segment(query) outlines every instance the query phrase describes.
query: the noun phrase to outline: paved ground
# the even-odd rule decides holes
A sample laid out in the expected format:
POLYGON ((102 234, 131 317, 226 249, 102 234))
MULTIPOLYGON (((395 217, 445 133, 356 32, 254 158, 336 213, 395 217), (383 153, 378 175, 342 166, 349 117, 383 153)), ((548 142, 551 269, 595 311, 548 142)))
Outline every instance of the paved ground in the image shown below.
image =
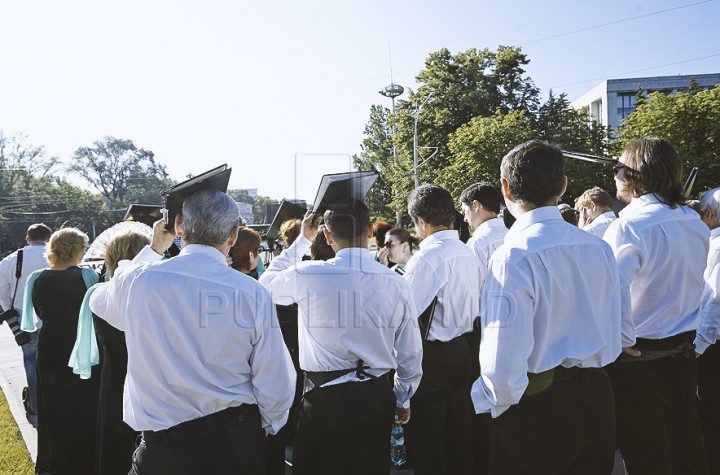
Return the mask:
POLYGON ((0 329, 0 387, 5 395, 12 413, 20 429, 33 461, 37 458, 37 431, 27 420, 21 396, 22 390, 27 384, 23 363, 22 351, 15 341, 12 332, 6 324, 1 324, 0 329))

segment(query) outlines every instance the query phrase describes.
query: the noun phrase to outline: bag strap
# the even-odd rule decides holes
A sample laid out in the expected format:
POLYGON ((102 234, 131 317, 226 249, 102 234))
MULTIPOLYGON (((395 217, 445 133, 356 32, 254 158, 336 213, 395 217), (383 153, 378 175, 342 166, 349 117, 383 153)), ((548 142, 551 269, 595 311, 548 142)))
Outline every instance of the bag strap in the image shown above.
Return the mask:
POLYGON ((418 319, 422 342, 424 344, 427 340, 429 335, 429 331, 433 320, 436 307, 439 297, 435 296, 430 305, 421 314, 418 319))
POLYGON ((19 249, 17 253, 16 270, 15 276, 16 278, 15 290, 14 291, 11 303, 11 308, 14 308, 14 303, 16 296, 19 284, 19 280, 22 276, 23 254, 23 249, 19 249))

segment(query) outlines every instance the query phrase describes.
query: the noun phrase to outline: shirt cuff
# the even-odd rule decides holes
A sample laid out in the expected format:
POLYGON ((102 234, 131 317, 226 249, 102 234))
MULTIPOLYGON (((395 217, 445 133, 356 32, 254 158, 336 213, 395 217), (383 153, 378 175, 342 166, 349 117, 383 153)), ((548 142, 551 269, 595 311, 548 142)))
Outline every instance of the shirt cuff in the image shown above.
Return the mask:
POLYGON ((158 261, 162 260, 163 255, 159 254, 152 250, 151 245, 146 245, 135 257, 132 262, 135 263, 147 262, 158 261))
POLYGON ((704 354, 704 353, 711 344, 711 343, 707 342, 698 337, 697 336, 694 342, 694 343, 696 347, 694 351, 700 354, 704 354))
POLYGON ((269 425, 262 428, 270 435, 276 435, 279 430, 287 423, 289 416, 289 410, 285 411, 281 417, 269 425))

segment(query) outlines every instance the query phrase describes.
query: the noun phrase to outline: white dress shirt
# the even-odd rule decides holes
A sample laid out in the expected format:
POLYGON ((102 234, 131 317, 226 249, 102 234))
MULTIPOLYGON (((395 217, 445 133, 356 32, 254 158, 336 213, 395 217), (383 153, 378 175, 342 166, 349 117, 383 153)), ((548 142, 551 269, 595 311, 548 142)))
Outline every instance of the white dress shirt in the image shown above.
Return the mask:
POLYGON ((430 304, 436 295, 438 300, 427 340, 449 341, 472 330, 473 321, 479 314, 479 284, 480 272, 477 260, 470 249, 461 241, 456 230, 445 230, 433 233, 421 241, 419 251, 414 254, 406 265, 404 277, 412 286, 418 317, 430 304))
POLYGON ((697 353, 703 354, 709 345, 714 344, 720 335, 720 227, 712 230, 710 240, 710 248, 707 261, 707 266, 704 273, 704 285, 701 303, 701 321, 697 331, 697 335, 695 341, 697 353))
POLYGON ((295 391, 295 372, 281 333, 269 293, 253 279, 229 267, 223 254, 211 246, 188 244, 176 258, 160 261, 161 257, 146 246, 130 265, 119 267, 111 281, 95 290, 89 304, 94 313, 125 333, 128 350, 128 365, 124 393, 124 421, 135 430, 161 430, 242 404, 258 404, 264 429, 273 434, 285 424, 295 391))
MULTIPOLYGON (((23 255, 22 274, 18 284, 17 295, 15 301, 15 307, 22 316, 22 306, 25 284, 27 277, 36 270, 48 268, 50 263, 44 258, 45 244, 28 244, 23 249, 23 255)), ((3 310, 9 310, 11 305, 14 290, 15 292, 17 251, 4 258, 0 264, 0 305, 3 310)))
POLYGON ((493 218, 484 222, 473 232, 472 237, 468 240, 467 245, 478 259, 480 272, 479 279, 479 295, 481 296, 491 256, 494 251, 503 243, 508 230, 502 218, 493 218))
POLYGON ((521 215, 506 235, 505 242, 492 256, 483 294, 482 337, 480 348, 481 377, 473 384, 471 393, 476 413, 490 412, 494 418, 519 402, 528 384, 528 373, 540 373, 556 367, 602 367, 614 361, 621 352, 624 338, 629 346, 635 341, 628 335, 632 335, 629 298, 622 299, 621 277, 610 247, 601 240, 564 221, 555 205, 536 209, 521 215))
POLYGON ((703 275, 708 255, 710 232, 697 213, 686 206, 678 206, 674 209, 662 203, 651 193, 635 199, 619 213, 619 218, 609 226, 603 238, 613 249, 620 271, 630 284, 633 318, 637 337, 649 339, 661 339, 697 329, 700 322, 700 302, 703 290, 703 275))
MULTIPOLYGON (((411 289, 399 274, 373 260, 369 250, 355 247, 338 250, 335 258, 324 261, 300 261, 312 243, 302 234, 292 245, 272 260, 259 281, 270 290, 274 302, 281 305, 298 304, 299 358, 300 367, 305 371, 322 372, 354 368, 361 358, 369 373, 378 376, 396 368, 394 387, 398 407, 409 407, 409 399, 417 389, 422 375, 422 346, 419 333, 414 325, 416 312, 411 289)), ((353 372, 323 385, 337 384, 349 381, 360 381, 353 372)))
POLYGON ((582 228, 583 230, 601 238, 603 238, 605 232, 609 226, 613 221, 617 219, 615 214, 612 210, 603 213, 596 217, 593 221, 582 228))

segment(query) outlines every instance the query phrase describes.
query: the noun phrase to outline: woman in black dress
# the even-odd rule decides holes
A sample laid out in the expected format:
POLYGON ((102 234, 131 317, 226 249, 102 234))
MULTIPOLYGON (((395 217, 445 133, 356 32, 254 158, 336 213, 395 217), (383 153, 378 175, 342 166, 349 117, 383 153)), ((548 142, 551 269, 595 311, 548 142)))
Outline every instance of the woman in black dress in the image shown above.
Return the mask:
MULTIPOLYGON (((100 390, 98 407, 97 446, 96 455, 99 475, 126 475, 132 467, 132 458, 138 433, 123 421, 123 390, 127 369, 128 356, 124 332, 115 328, 102 319, 93 315, 94 327, 100 347, 102 364, 100 390)), ((116 270, 120 260, 132 260, 151 241, 144 235, 133 230, 116 236, 107 246, 105 261, 106 270, 105 281, 109 280, 116 270)))
MULTIPOLYGON (((37 362, 38 428, 38 452, 36 472, 57 475, 91 475, 95 473, 95 437, 100 376, 96 369, 88 380, 78 378, 68 364, 76 337, 80 307, 87 288, 98 281, 98 275, 90 269, 82 269, 78 267, 88 243, 88 236, 76 229, 66 228, 53 233, 47 246, 46 257, 52 267, 48 269, 37 271, 29 276, 26 286, 26 309, 31 304, 38 321, 42 322, 38 338, 37 362)), ((34 319, 29 318, 27 325, 34 326, 34 319)))

